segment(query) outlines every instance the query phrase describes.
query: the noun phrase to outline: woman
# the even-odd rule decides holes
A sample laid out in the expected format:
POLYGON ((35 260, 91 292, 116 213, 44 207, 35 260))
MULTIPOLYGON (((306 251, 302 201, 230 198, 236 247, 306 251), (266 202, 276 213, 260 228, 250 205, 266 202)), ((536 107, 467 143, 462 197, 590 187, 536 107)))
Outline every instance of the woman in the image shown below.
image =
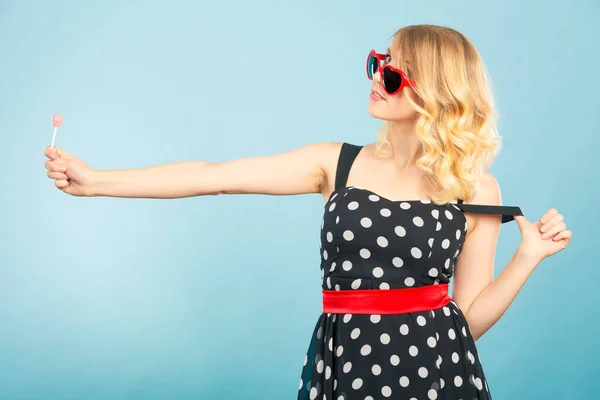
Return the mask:
POLYGON ((565 248, 572 237, 561 215, 553 208, 534 223, 527 222, 518 207, 502 207, 499 187, 494 177, 486 171, 498 149, 493 100, 482 61, 473 45, 460 32, 439 26, 421 25, 399 29, 387 54, 369 53, 366 72, 373 82, 368 109, 371 116, 386 121, 376 142, 363 147, 345 143, 316 143, 279 155, 241 159, 218 163, 191 161, 131 170, 95 171, 78 158, 58 149, 46 148, 48 175, 59 189, 74 196, 94 196, 166 198, 242 193, 281 195, 320 193, 326 201, 321 235, 323 312, 316 325, 303 368, 298 399, 490 399, 490 393, 474 342, 502 316, 537 265, 545 258, 565 248), (516 219, 523 240, 497 279, 492 281, 495 250, 501 223, 516 219), (454 274, 453 297, 448 297, 448 283, 454 274))

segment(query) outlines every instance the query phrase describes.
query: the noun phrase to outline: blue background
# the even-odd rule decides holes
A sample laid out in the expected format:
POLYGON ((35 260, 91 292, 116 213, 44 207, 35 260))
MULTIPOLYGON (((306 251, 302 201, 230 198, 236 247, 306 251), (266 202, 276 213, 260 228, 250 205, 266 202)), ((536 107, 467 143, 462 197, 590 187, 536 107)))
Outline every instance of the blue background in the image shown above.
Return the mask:
MULTIPOLYGON (((43 150, 52 138, 51 114, 60 113, 66 118, 56 144, 99 169, 130 168, 190 159, 215 160, 279 153, 316 141, 372 142, 380 123, 366 114, 370 83, 364 75, 364 60, 370 48, 385 49, 391 34, 401 26, 418 23, 442 24, 459 29, 477 45, 491 73, 498 101, 503 149, 491 170, 501 184, 504 204, 518 204, 532 222, 553 206, 563 213, 574 237, 568 249, 542 263, 504 317, 478 344, 494 399, 588 399, 596 397, 599 347, 597 232, 599 118, 598 50, 600 2, 580 0, 558 8, 541 1, 493 3, 470 1, 437 2, 363 1, 102 1, 0 1, 0 109, 3 151, 0 161, 0 399, 295 399, 306 348, 320 309, 319 232, 324 200, 318 195, 283 197, 254 195, 162 200, 67 197, 45 177, 43 150)), ((515 222, 503 226, 496 258, 496 274, 507 264, 521 237, 515 222)))

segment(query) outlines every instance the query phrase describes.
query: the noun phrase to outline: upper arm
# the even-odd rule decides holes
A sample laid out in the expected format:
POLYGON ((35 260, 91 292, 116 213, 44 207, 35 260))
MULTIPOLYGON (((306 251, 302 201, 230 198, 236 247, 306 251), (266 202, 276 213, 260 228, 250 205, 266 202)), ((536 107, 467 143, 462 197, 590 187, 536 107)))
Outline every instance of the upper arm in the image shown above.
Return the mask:
MULTIPOLYGON (((462 250, 456 263, 453 287, 453 298, 465 314, 480 292, 493 281, 494 260, 497 242, 501 226, 501 215, 476 214, 476 222, 472 231, 465 240, 462 250)), ((492 175, 486 172, 480 182, 477 193, 472 202, 475 204, 502 205, 500 189, 496 180, 492 175)))
POLYGON ((334 171, 341 144, 322 142, 307 145, 287 152, 274 155, 240 158, 219 163, 210 163, 204 171, 202 181, 203 191, 210 193, 223 194, 253 194, 286 195, 312 193, 322 193, 327 185, 329 175, 334 171))

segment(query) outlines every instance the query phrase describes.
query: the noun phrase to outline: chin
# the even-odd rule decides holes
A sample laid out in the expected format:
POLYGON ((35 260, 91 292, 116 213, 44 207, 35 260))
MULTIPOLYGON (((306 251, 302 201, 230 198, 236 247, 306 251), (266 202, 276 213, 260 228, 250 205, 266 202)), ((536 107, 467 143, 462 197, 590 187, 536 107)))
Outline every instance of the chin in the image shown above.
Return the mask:
POLYGON ((378 104, 374 103, 375 102, 370 102, 368 105, 367 110, 369 114, 370 115, 374 118, 387 121, 391 118, 388 117, 390 117, 386 111, 381 109, 378 104))

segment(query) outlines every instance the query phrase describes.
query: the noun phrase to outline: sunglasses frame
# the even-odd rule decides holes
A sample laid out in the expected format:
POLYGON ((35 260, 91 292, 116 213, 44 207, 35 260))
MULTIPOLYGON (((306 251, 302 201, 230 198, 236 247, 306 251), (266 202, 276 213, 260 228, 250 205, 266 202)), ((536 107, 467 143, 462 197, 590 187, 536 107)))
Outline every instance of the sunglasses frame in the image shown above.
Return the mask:
POLYGON ((383 88, 388 95, 394 95, 398 93, 408 86, 411 87, 416 86, 416 82, 408 78, 407 74, 403 71, 392 66, 388 64, 384 64, 382 67, 382 62, 385 63, 386 55, 378 53, 374 50, 371 50, 367 58, 366 63, 366 69, 367 77, 371 80, 373 80, 374 73, 375 74, 379 72, 382 85, 383 88), (395 73, 400 75, 401 79, 401 83, 399 88, 393 92, 389 92, 385 85, 383 70, 387 69, 395 73), (370 75, 369 62, 373 56, 377 61, 377 69, 370 75))

